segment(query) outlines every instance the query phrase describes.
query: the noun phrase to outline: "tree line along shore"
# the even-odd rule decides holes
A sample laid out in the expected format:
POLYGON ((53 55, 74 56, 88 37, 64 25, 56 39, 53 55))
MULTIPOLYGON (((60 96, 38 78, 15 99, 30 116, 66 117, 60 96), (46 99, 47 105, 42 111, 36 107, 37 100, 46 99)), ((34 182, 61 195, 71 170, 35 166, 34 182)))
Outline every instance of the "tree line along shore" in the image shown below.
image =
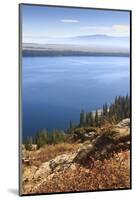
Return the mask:
POLYGON ((28 151, 32 149, 32 145, 34 144, 36 145, 38 149, 46 145, 51 144, 56 144, 66 142, 71 142, 72 135, 75 133, 78 128, 82 128, 81 129, 82 132, 89 128, 92 132, 95 128, 100 128, 106 124, 106 123, 115 124, 126 118, 130 118, 130 96, 126 95, 127 96, 116 96, 114 102, 108 106, 107 104, 104 104, 100 110, 96 109, 95 113, 91 111, 86 113, 83 109, 80 113, 80 120, 78 124, 77 124, 70 120, 69 124, 69 128, 66 131, 54 129, 54 130, 50 132, 45 129, 43 129, 37 132, 34 137, 30 136, 27 137, 24 143, 25 147, 28 151))

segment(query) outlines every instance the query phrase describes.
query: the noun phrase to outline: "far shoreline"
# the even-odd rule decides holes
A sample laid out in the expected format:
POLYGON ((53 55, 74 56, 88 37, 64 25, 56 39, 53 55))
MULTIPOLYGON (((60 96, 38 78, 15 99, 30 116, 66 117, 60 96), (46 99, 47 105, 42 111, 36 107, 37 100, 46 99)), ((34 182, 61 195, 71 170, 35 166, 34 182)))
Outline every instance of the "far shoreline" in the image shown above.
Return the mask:
POLYGON ((22 52, 22 56, 25 57, 130 57, 130 54, 127 53, 123 54, 119 54, 115 53, 117 54, 108 53, 104 54, 98 53, 94 54, 96 53, 91 54, 93 53, 87 54, 82 54, 84 53, 80 54, 63 54, 65 53, 61 54, 55 54, 55 55, 50 52, 51 53, 46 54, 46 52, 38 52, 38 54, 35 54, 35 51, 33 55, 33 52, 22 52))

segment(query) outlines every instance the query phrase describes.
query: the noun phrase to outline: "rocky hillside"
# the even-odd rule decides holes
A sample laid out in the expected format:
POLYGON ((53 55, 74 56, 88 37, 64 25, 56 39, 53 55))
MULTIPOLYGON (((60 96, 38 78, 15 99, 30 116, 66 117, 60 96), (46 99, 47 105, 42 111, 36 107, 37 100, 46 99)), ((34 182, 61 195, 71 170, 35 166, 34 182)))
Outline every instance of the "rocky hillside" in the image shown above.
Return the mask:
POLYGON ((130 188, 130 119, 124 119, 118 124, 114 126, 110 125, 104 127, 98 128, 92 128, 88 127, 82 128, 77 128, 71 135, 71 139, 70 143, 59 144, 53 145, 46 145, 45 147, 38 150, 33 149, 33 151, 26 151, 24 146, 22 152, 22 169, 23 173, 22 178, 22 194, 33 193, 45 193, 60 192, 79 191, 90 190, 109 189, 130 188))

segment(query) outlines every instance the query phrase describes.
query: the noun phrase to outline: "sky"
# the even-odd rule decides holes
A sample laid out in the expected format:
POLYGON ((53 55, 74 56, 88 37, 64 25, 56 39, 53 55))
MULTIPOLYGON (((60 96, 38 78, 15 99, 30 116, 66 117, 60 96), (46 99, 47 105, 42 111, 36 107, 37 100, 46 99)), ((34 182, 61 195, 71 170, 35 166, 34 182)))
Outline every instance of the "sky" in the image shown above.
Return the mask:
POLYGON ((79 36, 94 35, 101 34, 116 37, 129 37, 130 27, 129 28, 130 22, 130 13, 127 11, 113 11, 107 10, 85 9, 74 8, 52 7, 43 6, 21 5, 22 21, 22 39, 23 43, 56 43, 63 40, 67 38, 79 36))

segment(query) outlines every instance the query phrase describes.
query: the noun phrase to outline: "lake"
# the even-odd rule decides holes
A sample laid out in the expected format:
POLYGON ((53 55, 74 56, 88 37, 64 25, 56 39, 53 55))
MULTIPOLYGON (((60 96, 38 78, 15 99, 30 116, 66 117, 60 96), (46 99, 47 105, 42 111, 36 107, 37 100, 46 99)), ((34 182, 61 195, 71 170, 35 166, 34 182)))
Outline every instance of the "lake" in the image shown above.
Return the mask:
POLYGON ((23 130, 23 138, 29 135, 34 135, 36 131, 46 127, 47 130, 51 130, 56 128, 66 130, 69 126, 69 121, 71 120, 76 123, 79 122, 79 115, 81 110, 90 111, 94 110, 97 108, 101 108, 104 103, 110 104, 114 99, 116 95, 124 95, 129 94, 130 88, 130 57, 70 57, 66 57, 23 57, 22 64, 22 104, 23 124, 22 122, 23 130))

